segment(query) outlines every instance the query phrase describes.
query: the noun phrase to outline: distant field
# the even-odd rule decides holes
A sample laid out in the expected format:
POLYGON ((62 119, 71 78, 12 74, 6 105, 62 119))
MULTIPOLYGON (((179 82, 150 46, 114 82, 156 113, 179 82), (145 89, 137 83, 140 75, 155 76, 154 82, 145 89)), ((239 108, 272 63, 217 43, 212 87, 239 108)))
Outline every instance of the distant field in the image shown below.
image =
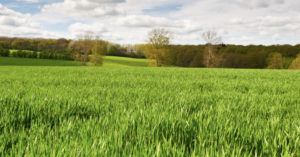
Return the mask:
MULTIPOLYGON (((28 66, 39 66, 37 65, 44 66, 70 66, 77 65, 69 62, 71 61, 63 61, 51 60, 43 59, 43 61, 38 60, 34 59, 16 58, 1 58, 0 56, 0 65, 18 65, 23 66, 21 65, 28 66)), ((127 57, 109 56, 105 56, 104 58, 103 67, 148 67, 149 65, 149 61, 148 59, 132 58, 127 57)), ((11 53, 17 51, 19 51, 15 49, 10 49, 10 51, 11 53)), ((28 51, 32 52, 33 51, 27 50, 22 50, 24 51, 28 51)), ((176 67, 174 66, 167 66, 170 67, 176 67)), ((151 65, 154 66, 156 65, 151 65)))
MULTIPOLYGON (((293 157, 300 153, 300 98, 299 71, 277 70, 208 69, 172 68, 120 67, 50 67, 0 66, 0 156, 105 156, 110 157, 139 156, 210 157, 245 156, 278 157, 282 156, 293 157)), ((124 59, 121 59, 120 63, 124 63, 124 59)))
POLYGON ((46 59, 40 59, 28 58, 24 58, 6 57, 0 57, 0 66, 76 66, 77 64, 73 61, 58 60, 46 59))
MULTIPOLYGON (((17 49, 10 49, 11 54, 12 52, 19 51, 17 49)), ((34 51, 28 50, 21 50, 24 51, 28 51, 32 52, 34 51)))
POLYGON ((150 60, 144 59, 139 59, 124 57, 108 56, 104 57, 104 59, 103 66, 106 67, 148 67, 149 61, 150 60))
MULTIPOLYGON (((18 66, 76 66, 77 64, 76 62, 72 61, 59 60, 47 59, 39 59, 25 58, 5 57, 0 57, 0 65, 2 66, 6 65, 7 66, 13 66, 11 65, 18 66)), ((148 67, 149 61, 150 60, 144 59, 137 59, 124 57, 106 56, 104 59, 103 66, 106 67, 148 67)))
MULTIPOLYGON (((17 51, 19 50, 14 49, 10 49, 11 57, 12 55, 12 53, 17 51)), ((21 50, 23 51, 32 52, 34 51, 28 50, 21 50)), ((39 52, 38 51, 38 53, 39 53, 39 52)))

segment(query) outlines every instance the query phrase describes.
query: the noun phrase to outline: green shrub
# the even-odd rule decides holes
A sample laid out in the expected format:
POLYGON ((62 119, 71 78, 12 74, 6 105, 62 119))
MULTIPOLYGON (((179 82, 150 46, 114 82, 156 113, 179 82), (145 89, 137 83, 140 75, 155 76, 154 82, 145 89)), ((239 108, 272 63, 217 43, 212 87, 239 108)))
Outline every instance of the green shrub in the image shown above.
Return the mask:
POLYGON ((291 64, 295 58, 293 58, 283 57, 282 66, 283 69, 288 69, 291 64))
MULTIPOLYGON (((9 52, 7 55, 7 50, 5 49, 0 45, 0 56, 4 57, 8 57, 9 56, 9 52)), ((8 51, 9 51, 9 50, 8 49, 8 51)))
POLYGON ((57 52, 56 50, 53 54, 53 59, 57 59, 57 52))
POLYGON ((1 46, 0 48, 0 56, 3 56, 3 52, 4 50, 1 46))
POLYGON ((17 52, 15 51, 13 51, 12 54, 13 57, 18 57, 17 52))
POLYGON ((44 51, 41 51, 38 56, 40 58, 38 59, 43 59, 44 51))
POLYGON ((62 60, 63 59, 63 55, 60 53, 57 54, 57 59, 62 60))
POLYGON ((38 57, 38 53, 35 51, 33 51, 32 54, 32 58, 37 58, 38 57))
POLYGON ((17 57, 22 58, 23 58, 23 53, 25 53, 21 50, 19 50, 15 53, 17 53, 17 57))
POLYGON ((26 53, 26 58, 32 58, 32 52, 28 51, 26 53))
POLYGON ((49 59, 49 51, 45 50, 47 51, 44 51, 43 59, 49 59))
POLYGON ((46 51, 41 51, 40 54, 39 58, 42 59, 49 59, 49 51, 45 50, 46 51))
POLYGON ((50 52, 49 55, 49 59, 54 59, 54 54, 50 52))
POLYGON ((0 55, 1 57, 5 57, 4 53, 4 49, 0 49, 0 55))
POLYGON ((4 54, 1 56, 8 57, 10 56, 10 51, 8 49, 4 49, 2 54, 4 54))
POLYGON ((72 60, 71 55, 71 53, 70 52, 66 52, 65 55, 65 60, 72 60))

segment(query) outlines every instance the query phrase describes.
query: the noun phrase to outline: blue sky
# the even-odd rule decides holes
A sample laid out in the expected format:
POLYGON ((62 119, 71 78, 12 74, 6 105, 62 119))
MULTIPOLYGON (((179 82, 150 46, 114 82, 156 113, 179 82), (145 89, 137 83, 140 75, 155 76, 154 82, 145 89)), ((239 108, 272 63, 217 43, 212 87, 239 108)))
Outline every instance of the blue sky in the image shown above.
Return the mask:
POLYGON ((106 40, 123 44, 128 43, 143 43, 146 35, 148 31, 154 28, 165 28, 174 32, 173 44, 192 44, 196 45, 205 43, 201 37, 202 32, 208 30, 214 30, 223 38, 223 42, 227 44, 239 44, 243 45, 254 44, 272 45, 273 44, 300 44, 300 1, 296 0, 183 0, 80 0, 2 0, 0 3, 0 36, 42 37, 45 38, 62 38, 74 39, 77 34, 87 31, 92 31, 106 40))

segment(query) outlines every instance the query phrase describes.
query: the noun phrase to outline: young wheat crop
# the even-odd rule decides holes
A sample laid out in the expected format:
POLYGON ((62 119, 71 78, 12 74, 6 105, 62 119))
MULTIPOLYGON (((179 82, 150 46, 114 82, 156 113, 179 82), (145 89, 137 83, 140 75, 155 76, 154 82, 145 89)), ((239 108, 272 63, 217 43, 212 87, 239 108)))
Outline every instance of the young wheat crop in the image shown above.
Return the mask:
POLYGON ((300 154, 300 106, 300 88, 299 84, 300 72, 296 71, 252 70, 212 69, 154 68, 118 68, 66 67, 0 67, 0 156, 200 156, 295 156, 300 154))

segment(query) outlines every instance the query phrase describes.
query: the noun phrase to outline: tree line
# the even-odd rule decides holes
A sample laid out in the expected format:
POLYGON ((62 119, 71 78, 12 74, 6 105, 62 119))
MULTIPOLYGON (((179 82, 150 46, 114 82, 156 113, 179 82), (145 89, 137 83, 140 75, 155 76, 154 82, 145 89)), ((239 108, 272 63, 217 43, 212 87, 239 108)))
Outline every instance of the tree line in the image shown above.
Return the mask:
POLYGON ((297 69, 300 56, 300 44, 296 45, 272 45, 268 46, 260 45, 237 45, 223 44, 221 38, 217 36, 217 33, 213 31, 207 31, 201 34, 202 38, 207 42, 205 45, 174 45, 170 44, 172 39, 174 38, 173 33, 168 30, 161 28, 154 28, 147 33, 146 44, 120 44, 107 41, 94 36, 89 32, 81 34, 74 40, 61 38, 61 39, 26 38, 8 37, 0 37, 0 56, 27 57, 32 58, 55 59, 76 60, 82 65, 93 60, 93 64, 98 65, 96 60, 100 61, 103 56, 119 56, 135 58, 148 58, 151 64, 155 64, 159 67, 163 65, 172 65, 184 67, 229 68, 274 69, 297 69), (32 52, 20 51, 10 54, 8 49, 39 51, 37 55, 32 52), (97 59, 93 58, 94 55, 99 55, 97 59), (90 35, 89 38, 84 35, 90 35), (97 50, 93 50, 96 46, 97 50))
POLYGON ((53 39, 35 38, 30 38, 10 37, 0 37, 0 46, 1 46, 6 49, 28 50, 37 51, 47 50, 58 51, 63 51, 67 49, 69 44, 72 40, 70 39, 68 40, 64 38, 57 39, 53 39))
MULTIPOLYGON (((247 69, 245 68, 258 69, 262 69, 266 68, 273 69, 288 69, 292 63, 297 57, 300 52, 300 44, 294 46, 290 45, 272 45, 268 46, 258 45, 249 45, 245 46, 241 45, 230 45, 220 44, 215 47, 214 51, 216 55, 214 56, 216 64, 211 67, 218 68, 240 68, 247 69)), ((170 57, 172 58, 172 62, 170 64, 179 66, 184 67, 207 67, 204 60, 205 56, 205 51, 208 45, 170 45, 170 57)))
POLYGON ((45 59, 49 59, 66 60, 73 60, 72 55, 73 54, 69 52, 57 53, 59 52, 54 52, 52 53, 51 51, 45 50, 38 53, 37 51, 31 51, 21 50, 13 51, 11 54, 9 49, 4 49, 0 47, 0 56, 3 57, 8 57, 13 56, 11 57, 26 58, 32 58, 45 59))
POLYGON ((180 66, 181 67, 194 67, 217 68, 239 68, 262 69, 266 68, 271 69, 300 69, 300 44, 292 46, 293 45, 272 45, 268 46, 260 45, 249 45, 245 46, 241 45, 231 45, 222 43, 222 38, 217 36, 216 31, 206 31, 201 34, 201 37, 206 41, 206 45, 171 45, 170 41, 173 37, 173 33, 162 28, 157 28, 148 32, 147 40, 148 46, 152 49, 143 49, 148 59, 153 59, 161 63, 156 65, 161 67, 161 64, 180 66))
MULTIPOLYGON (((57 39, 32 38, 8 37, 0 37, 0 46, 5 49, 25 50, 36 51, 40 52, 43 51, 48 51, 50 55, 51 54, 56 52, 57 53, 70 52, 71 54, 74 50, 72 49, 72 45, 77 39, 71 40, 73 39, 67 39, 63 38, 57 39)), ((106 45, 107 53, 106 55, 111 56, 119 56, 135 58, 146 58, 146 57, 139 47, 139 44, 123 44, 123 45, 116 43, 105 41, 109 44, 106 45)))

